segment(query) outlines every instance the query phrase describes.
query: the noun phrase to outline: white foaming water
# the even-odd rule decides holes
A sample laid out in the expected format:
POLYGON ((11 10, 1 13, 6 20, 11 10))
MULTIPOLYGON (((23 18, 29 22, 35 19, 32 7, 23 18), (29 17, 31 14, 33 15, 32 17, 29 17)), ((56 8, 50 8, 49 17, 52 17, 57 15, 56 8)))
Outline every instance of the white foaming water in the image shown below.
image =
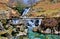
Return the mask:
POLYGON ((13 24, 18 24, 19 22, 19 20, 13 20, 13 24))
POLYGON ((27 19, 27 24, 28 22, 30 26, 31 25, 30 27, 35 27, 34 20, 32 23, 31 20, 33 19, 27 19))
POLYGON ((39 19, 39 25, 41 25, 42 19, 39 19))
POLYGON ((25 15, 29 12, 30 8, 27 9, 26 8, 22 15, 23 17, 25 15))

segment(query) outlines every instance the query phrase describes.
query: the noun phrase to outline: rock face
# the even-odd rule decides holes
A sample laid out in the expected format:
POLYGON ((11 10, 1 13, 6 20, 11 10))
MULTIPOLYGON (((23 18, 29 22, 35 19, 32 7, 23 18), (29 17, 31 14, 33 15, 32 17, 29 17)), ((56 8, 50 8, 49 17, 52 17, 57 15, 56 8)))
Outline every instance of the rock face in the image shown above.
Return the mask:
POLYGON ((2 5, 0 2, 0 20, 2 18, 6 18, 6 15, 10 12, 10 8, 6 6, 6 5, 2 3, 2 5))
POLYGON ((8 3, 9 0, 0 0, 0 2, 4 3, 8 3))
POLYGON ((57 26, 58 23, 56 19, 52 18, 48 18, 50 19, 45 19, 42 21, 42 25, 46 27, 53 27, 57 26))
POLYGON ((12 9, 11 7, 13 7, 15 3, 14 3, 14 1, 11 2, 11 0, 0 0, 0 19, 9 19, 10 17, 12 17, 12 16, 20 16, 18 15, 18 12, 12 9), (11 5, 11 7, 9 7, 11 5), (14 3, 14 4, 13 4, 14 3), (11 4, 12 4, 12 5, 11 4))
POLYGON ((9 0, 8 3, 9 6, 14 7, 17 5, 17 0, 9 0))
POLYGON ((0 3, 5 3, 9 5, 10 6, 15 6, 17 2, 16 0, 0 0, 0 3))
MULTIPOLYGON (((39 2, 37 3, 33 6, 31 11, 29 12, 32 17, 36 17, 39 16, 44 15, 52 17, 60 17, 59 15, 60 11, 59 12, 60 8, 60 2, 54 3, 48 2, 42 1, 44 2, 39 2), (38 13, 38 14, 37 15, 37 13, 38 13)), ((47 1, 48 0, 46 0, 46 1, 47 1)))

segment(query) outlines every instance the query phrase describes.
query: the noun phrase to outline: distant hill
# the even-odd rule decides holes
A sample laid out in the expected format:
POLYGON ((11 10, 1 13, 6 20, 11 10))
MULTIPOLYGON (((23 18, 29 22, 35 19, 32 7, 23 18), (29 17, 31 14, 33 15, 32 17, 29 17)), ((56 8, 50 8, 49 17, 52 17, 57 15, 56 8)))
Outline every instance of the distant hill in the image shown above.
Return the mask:
POLYGON ((18 3, 26 6, 30 6, 34 4, 39 1, 42 1, 40 0, 0 0, 0 2, 6 3, 7 4, 11 6, 14 6, 18 3))
POLYGON ((34 4, 39 1, 41 0, 15 0, 18 2, 24 5, 29 6, 33 5, 34 4))

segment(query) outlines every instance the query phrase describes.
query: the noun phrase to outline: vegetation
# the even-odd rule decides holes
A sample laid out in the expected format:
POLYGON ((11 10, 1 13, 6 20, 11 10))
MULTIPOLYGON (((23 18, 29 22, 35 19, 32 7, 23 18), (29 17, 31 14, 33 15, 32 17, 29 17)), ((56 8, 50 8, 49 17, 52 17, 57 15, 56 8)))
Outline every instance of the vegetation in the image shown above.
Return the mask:
POLYGON ((19 5, 18 5, 15 7, 13 8, 18 11, 20 14, 24 8, 23 6, 19 5))
POLYGON ((20 14, 22 12, 25 7, 22 3, 18 2, 15 8, 14 6, 14 9, 18 11, 20 14))

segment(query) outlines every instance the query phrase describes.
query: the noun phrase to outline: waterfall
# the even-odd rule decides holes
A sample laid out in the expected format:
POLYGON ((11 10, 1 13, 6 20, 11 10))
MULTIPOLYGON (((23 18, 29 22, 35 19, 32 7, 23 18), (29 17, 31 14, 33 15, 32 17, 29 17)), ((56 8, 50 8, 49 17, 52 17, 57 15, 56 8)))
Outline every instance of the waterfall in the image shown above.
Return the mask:
POLYGON ((29 19, 26 21, 28 23, 28 27, 35 27, 37 25, 37 26, 40 26, 41 25, 42 19, 35 19, 33 20, 33 19, 29 19), (32 21, 34 21, 32 22, 32 21), (32 20, 32 21, 31 21, 32 20))
POLYGON ((23 13, 22 16, 26 15, 29 11, 30 9, 31 8, 26 8, 23 13))
POLYGON ((18 24, 19 23, 19 19, 15 19, 11 21, 14 23, 12 24, 18 24))
POLYGON ((35 27, 34 21, 31 19, 27 21, 29 23, 30 27, 35 27), (31 20, 32 20, 32 21, 31 20), (32 22, 33 21, 33 22, 32 22))
POLYGON ((41 25, 42 19, 39 19, 39 25, 41 25))
POLYGON ((3 31, 5 30, 1 22, 0 23, 0 30, 3 31))

